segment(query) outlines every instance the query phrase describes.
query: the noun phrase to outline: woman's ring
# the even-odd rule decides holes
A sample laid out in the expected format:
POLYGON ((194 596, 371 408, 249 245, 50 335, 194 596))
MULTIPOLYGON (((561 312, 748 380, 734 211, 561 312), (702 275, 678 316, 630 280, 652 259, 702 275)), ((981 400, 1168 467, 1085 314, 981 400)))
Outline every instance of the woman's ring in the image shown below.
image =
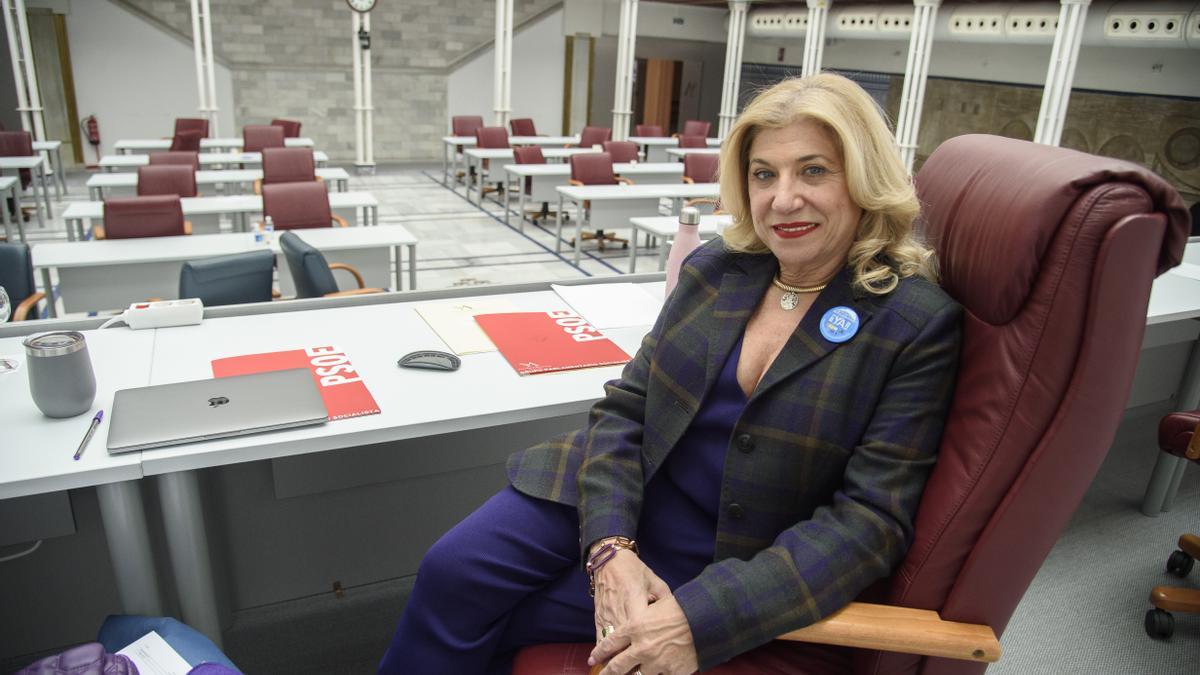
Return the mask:
POLYGON ((607 625, 603 627, 601 632, 602 638, 606 638, 615 631, 615 627, 612 625, 607 625))

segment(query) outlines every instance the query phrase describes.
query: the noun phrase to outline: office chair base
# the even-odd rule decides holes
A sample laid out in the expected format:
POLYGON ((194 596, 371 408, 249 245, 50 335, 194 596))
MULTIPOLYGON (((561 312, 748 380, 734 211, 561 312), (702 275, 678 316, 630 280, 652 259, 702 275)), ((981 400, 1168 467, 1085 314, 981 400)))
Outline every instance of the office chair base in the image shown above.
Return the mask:
MULTIPOLYGON (((598 250, 602 251, 606 250, 606 242, 620 243, 622 249, 628 249, 628 240, 623 238, 618 237, 611 233, 607 233, 603 230, 598 230, 594 233, 585 232, 581 234, 582 241, 596 240, 598 245, 598 250)), ((570 245, 575 247, 575 240, 571 239, 570 245)))
POLYGON ((1174 576, 1181 578, 1187 577, 1194 565, 1194 559, 1182 550, 1176 550, 1170 556, 1167 563, 1167 571, 1174 576))

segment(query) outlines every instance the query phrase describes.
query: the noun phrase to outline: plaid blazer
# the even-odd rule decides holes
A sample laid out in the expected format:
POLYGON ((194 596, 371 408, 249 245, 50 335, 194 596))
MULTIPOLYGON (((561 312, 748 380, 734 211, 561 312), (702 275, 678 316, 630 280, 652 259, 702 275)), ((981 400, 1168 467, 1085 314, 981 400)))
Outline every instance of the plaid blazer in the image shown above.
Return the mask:
MULTIPOLYGON (((753 392, 729 440, 721 488, 714 563, 673 592, 688 618, 702 669, 707 669, 784 633, 809 624, 844 606, 874 581, 889 574, 909 547, 919 498, 934 461, 954 386, 961 333, 961 308, 935 284, 909 277, 888 295, 858 294, 851 288, 852 271, 845 269, 823 290, 753 392), (857 333, 847 342, 834 343, 821 336, 820 322, 827 309, 842 306, 855 310, 861 322, 857 333)), ((581 554, 591 542, 609 535, 635 536, 645 486, 685 432, 779 266, 773 255, 728 252, 719 237, 698 249, 686 260, 678 285, 620 379, 605 384, 606 396, 592 408, 586 427, 514 454, 507 464, 511 484, 526 494, 578 507, 581 521, 581 554)))

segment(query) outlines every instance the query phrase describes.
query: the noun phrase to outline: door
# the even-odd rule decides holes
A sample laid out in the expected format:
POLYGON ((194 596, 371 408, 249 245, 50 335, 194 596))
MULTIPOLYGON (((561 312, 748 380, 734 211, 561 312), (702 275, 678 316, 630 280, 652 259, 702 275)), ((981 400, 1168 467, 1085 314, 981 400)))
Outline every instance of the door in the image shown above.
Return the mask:
POLYGON ((32 8, 27 11, 28 26, 36 73, 43 110, 43 119, 47 140, 58 140, 63 142, 62 156, 65 162, 83 163, 83 159, 69 48, 67 38, 65 16, 43 8, 32 8))

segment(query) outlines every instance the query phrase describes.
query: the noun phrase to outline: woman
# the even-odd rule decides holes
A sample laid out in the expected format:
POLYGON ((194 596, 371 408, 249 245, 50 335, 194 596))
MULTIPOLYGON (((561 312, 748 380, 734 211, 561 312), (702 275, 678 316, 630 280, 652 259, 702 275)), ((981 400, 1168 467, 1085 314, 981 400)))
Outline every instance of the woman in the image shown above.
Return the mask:
POLYGON ((530 643, 598 641, 590 660, 608 663, 602 673, 687 673, 713 666, 840 609, 900 561, 911 541, 914 513, 938 447, 957 365, 961 309, 934 284, 930 252, 911 237, 918 202, 885 122, 870 96, 846 78, 824 74, 780 83, 756 98, 741 115, 723 144, 720 173, 722 201, 734 224, 688 258, 676 288, 635 357, 592 410, 586 428, 516 454, 509 460, 510 485, 435 544, 422 563, 415 588, 380 670, 389 673, 506 672, 513 650, 530 643))

